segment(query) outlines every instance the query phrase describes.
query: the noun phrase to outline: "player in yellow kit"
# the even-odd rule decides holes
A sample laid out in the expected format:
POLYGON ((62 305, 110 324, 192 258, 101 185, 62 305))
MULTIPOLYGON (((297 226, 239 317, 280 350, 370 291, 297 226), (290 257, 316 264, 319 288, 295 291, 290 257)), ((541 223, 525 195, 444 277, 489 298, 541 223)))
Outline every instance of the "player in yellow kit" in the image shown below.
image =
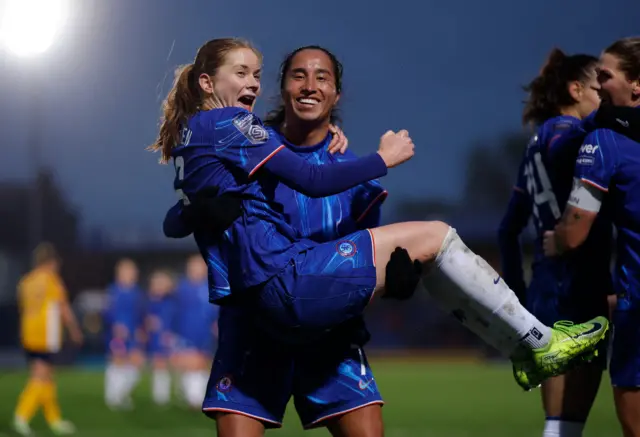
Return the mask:
POLYGON ((62 324, 66 326, 72 340, 77 344, 82 343, 82 334, 75 317, 68 302, 66 289, 59 275, 60 261, 53 246, 44 242, 35 249, 33 259, 35 268, 22 278, 18 286, 18 298, 21 326, 21 341, 29 362, 30 370, 29 380, 19 398, 14 419, 14 430, 20 434, 31 435, 29 423, 38 409, 42 407, 46 421, 53 432, 59 435, 72 434, 75 430, 73 424, 62 419, 57 399, 56 387, 53 378, 52 356, 61 349, 62 341, 62 324))

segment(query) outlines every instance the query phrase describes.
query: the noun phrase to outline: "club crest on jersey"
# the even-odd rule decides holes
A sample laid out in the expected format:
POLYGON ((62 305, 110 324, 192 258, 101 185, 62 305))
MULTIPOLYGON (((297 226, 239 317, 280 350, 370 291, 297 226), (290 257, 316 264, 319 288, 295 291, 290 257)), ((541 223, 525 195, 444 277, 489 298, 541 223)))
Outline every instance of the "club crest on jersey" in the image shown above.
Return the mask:
POLYGON ((245 113, 237 115, 233 120, 233 123, 236 128, 247 140, 253 144, 258 144, 263 143, 269 139, 269 135, 266 129, 262 126, 260 124, 254 123, 254 115, 250 113, 245 113))
POLYGON ((356 247, 355 243, 349 240, 342 240, 337 243, 336 249, 339 254, 344 257, 351 257, 355 255, 357 251, 357 247, 356 247))
POLYGON ((218 382, 216 386, 218 392, 227 392, 231 389, 232 385, 232 379, 228 376, 223 376, 218 382))

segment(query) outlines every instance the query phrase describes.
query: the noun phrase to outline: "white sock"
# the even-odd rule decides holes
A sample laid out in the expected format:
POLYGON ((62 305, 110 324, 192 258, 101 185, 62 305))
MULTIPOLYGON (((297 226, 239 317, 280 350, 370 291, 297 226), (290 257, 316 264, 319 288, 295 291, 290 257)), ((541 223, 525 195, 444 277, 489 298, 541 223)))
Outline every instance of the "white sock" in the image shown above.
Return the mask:
POLYGON ((132 365, 127 365, 125 371, 125 381, 123 389, 121 395, 123 401, 128 400, 132 392, 135 388, 140 378, 140 371, 136 366, 132 365))
POLYGON ((185 372, 182 376, 182 386, 186 402, 192 407, 196 408, 201 406, 205 396, 208 379, 208 376, 206 372, 198 371, 191 371, 189 372, 185 372))
POLYGON ((152 397, 155 403, 159 405, 163 405, 167 404, 170 400, 171 392, 171 380, 170 375, 168 370, 163 369, 161 370, 154 370, 152 378, 152 397))
POLYGON ((483 340, 486 343, 492 346, 506 357, 509 357, 517 345, 517 338, 503 333, 495 329, 490 329, 491 325, 482 318, 473 308, 469 308, 463 312, 460 310, 462 302, 459 293, 450 293, 451 287, 458 287, 449 278, 437 269, 434 272, 423 278, 423 284, 418 285, 416 293, 425 292, 420 288, 427 287, 426 293, 430 295, 442 310, 456 317, 460 323, 483 340))
POLYGON ((578 422, 565 421, 558 418, 546 418, 543 437, 582 437, 583 427, 584 429, 584 423, 578 422))
POLYGON ((122 394, 127 382, 126 379, 127 376, 126 371, 126 367, 122 365, 108 364, 105 373, 105 385, 104 389, 105 395, 105 403, 109 406, 118 406, 122 401, 122 394))
POLYGON ((482 325, 486 325, 486 334, 491 341, 490 344, 508 355, 512 353, 519 342, 534 349, 544 346, 551 340, 551 329, 543 324, 523 307, 515 294, 489 264, 483 259, 472 252, 461 240, 454 229, 451 227, 436 258, 437 267, 457 286, 448 291, 459 294, 457 301, 460 305, 458 309, 463 317, 469 312, 482 325), (511 348, 508 352, 504 348, 511 348))

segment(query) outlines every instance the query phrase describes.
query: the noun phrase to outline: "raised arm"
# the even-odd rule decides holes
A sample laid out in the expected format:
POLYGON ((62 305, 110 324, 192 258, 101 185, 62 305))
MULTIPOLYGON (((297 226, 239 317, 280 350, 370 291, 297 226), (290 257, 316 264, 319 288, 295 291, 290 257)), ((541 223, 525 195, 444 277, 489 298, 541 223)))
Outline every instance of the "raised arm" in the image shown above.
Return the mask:
POLYGON ((232 117, 215 123, 213 140, 216 155, 232 165, 245 171, 249 178, 253 178, 262 169, 274 175, 281 181, 295 190, 309 197, 323 197, 340 193, 361 184, 386 175, 388 169, 403 163, 413 156, 414 146, 406 130, 396 133, 389 131, 382 136, 378 152, 356 160, 322 165, 311 164, 282 145, 278 138, 267 131, 257 117, 249 112, 235 108, 235 113, 229 112, 228 117, 232 117))

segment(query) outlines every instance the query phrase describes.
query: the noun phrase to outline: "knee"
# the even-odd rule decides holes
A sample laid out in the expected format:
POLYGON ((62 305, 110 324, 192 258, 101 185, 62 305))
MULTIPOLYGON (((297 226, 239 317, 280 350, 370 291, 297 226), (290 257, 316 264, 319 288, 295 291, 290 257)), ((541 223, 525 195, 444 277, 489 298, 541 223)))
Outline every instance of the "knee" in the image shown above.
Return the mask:
POLYGON ((442 221, 427 221, 426 224, 428 228, 428 233, 434 237, 439 239, 443 241, 449 232, 452 227, 446 223, 442 221))
POLYGON ((428 221, 424 222, 423 221, 421 242, 422 240, 428 245, 425 249, 425 253, 428 257, 428 261, 436 257, 442 247, 449 232, 452 228, 447 223, 440 221, 428 221))

